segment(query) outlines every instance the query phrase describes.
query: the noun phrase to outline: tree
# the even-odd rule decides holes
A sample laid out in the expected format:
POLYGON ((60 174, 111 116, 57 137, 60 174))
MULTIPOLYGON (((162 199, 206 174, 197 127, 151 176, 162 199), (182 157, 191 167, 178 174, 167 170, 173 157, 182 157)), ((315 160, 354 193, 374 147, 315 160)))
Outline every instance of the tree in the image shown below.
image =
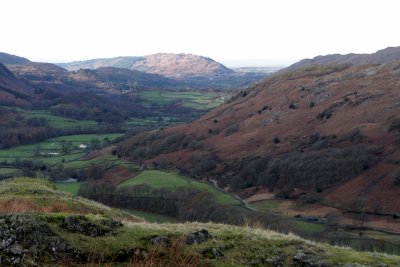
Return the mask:
POLYGON ((340 213, 338 212, 330 212, 326 215, 327 225, 329 229, 334 231, 337 237, 337 232, 339 227, 340 213))
POLYGON ((61 152, 64 154, 69 154, 71 151, 72 147, 72 143, 70 142, 61 141, 60 144, 61 142, 61 152))
POLYGON ((346 211, 352 213, 353 217, 353 219, 359 221, 359 223, 360 227, 364 227, 365 220, 367 219, 366 208, 366 199, 358 197, 354 199, 346 204, 345 207, 346 211))
POLYGON ((35 157, 39 157, 40 155, 41 148, 38 144, 36 147, 35 145, 34 156, 35 157))
POLYGON ((101 142, 97 139, 92 139, 91 141, 91 145, 90 145, 93 150, 100 149, 101 147, 101 142))

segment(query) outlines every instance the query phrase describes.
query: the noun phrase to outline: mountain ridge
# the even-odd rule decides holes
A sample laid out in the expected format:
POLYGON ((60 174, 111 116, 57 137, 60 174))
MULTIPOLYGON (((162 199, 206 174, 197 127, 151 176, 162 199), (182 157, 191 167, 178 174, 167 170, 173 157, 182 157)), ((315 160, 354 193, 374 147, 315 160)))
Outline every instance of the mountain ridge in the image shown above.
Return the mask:
POLYGON ((342 64, 362 65, 371 64, 378 64, 387 63, 393 61, 400 60, 400 47, 387 47, 387 48, 379 50, 377 52, 369 54, 365 53, 361 54, 352 53, 343 55, 341 54, 319 55, 311 59, 304 59, 291 65, 288 67, 281 70, 282 71, 288 71, 303 67, 307 65, 319 65, 342 64))

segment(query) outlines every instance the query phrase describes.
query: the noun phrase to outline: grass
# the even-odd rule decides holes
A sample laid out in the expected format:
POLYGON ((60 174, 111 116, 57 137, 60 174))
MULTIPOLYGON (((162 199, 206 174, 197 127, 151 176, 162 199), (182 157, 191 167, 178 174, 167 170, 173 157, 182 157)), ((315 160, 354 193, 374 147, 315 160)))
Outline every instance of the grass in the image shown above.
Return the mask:
POLYGON ((46 180, 30 178, 14 178, 0 181, 0 213, 42 212, 49 212, 87 214, 95 214, 105 216, 109 216, 112 218, 117 218, 136 221, 142 221, 139 218, 119 210, 113 209, 93 201, 78 197, 71 197, 71 193, 67 193, 57 189, 56 185, 46 180))
POLYGON ((252 203, 251 202, 251 206, 260 211, 268 211, 278 209, 282 203, 282 201, 280 200, 262 200, 264 201, 259 201, 252 203))
POLYGON ((18 169, 10 168, 0 168, 0 175, 10 174, 14 173, 18 171, 18 169))
POLYGON ((42 118, 46 119, 49 125, 54 128, 61 129, 77 128, 88 129, 97 129, 98 125, 96 121, 88 120, 77 120, 69 118, 52 115, 47 111, 33 111, 31 112, 24 112, 26 113, 25 118, 42 118))
POLYGON ((325 226, 324 224, 320 224, 303 221, 297 220, 296 219, 294 227, 299 230, 306 233, 314 233, 323 232, 325 228, 325 226))
MULTIPOLYGON (((88 120, 77 120, 65 117, 53 115, 51 113, 49 110, 29 110, 18 108, 12 108, 20 114, 26 119, 33 118, 42 118, 46 119, 50 126, 54 128, 61 129, 79 128, 84 129, 97 129, 98 125, 96 121, 88 120)), ((4 107, 7 108, 9 107, 4 107)))
POLYGON ((173 188, 186 187, 204 190, 206 190, 212 194, 219 203, 227 205, 240 205, 241 201, 235 198, 231 195, 222 191, 207 183, 197 181, 181 176, 176 173, 172 172, 168 172, 153 170, 147 170, 140 173, 139 175, 120 184, 119 187, 139 185, 140 184, 146 184, 154 188, 173 188))
POLYGON ((174 218, 158 214, 148 212, 133 210, 126 210, 127 212, 136 216, 144 219, 148 222, 155 223, 173 223, 178 221, 174 218))
POLYGON ((57 182, 55 183, 57 190, 69 193, 73 196, 77 196, 80 188, 81 187, 81 183, 79 182, 73 182, 69 183, 61 182, 57 182))

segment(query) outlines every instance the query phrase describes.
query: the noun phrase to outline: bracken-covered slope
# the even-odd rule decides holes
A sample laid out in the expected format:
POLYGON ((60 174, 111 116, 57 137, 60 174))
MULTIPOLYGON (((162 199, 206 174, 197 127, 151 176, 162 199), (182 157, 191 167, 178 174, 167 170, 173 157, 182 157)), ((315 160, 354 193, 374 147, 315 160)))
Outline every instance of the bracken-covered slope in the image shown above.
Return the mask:
POLYGON ((319 65, 342 64, 362 65, 369 64, 378 64, 387 63, 393 61, 400 60, 400 47, 388 47, 388 48, 380 50, 375 53, 369 54, 345 54, 347 55, 336 54, 321 56, 314 57, 313 59, 304 59, 288 67, 284 71, 292 70, 303 67, 307 65, 313 65, 311 64, 319 65))
POLYGON ((38 179, 19 178, 0 182, 0 243, 0 265, 5 266, 163 266, 169 267, 176 266, 352 266, 399 266, 400 257, 377 253, 360 252, 307 241, 298 237, 255 228, 208 223, 162 224, 147 223, 126 213, 105 206, 98 203, 57 191, 51 183, 38 179))
POLYGON ((357 198, 365 199, 371 213, 374 208, 385 214, 400 214, 400 203, 398 197, 400 190, 400 114, 400 61, 379 65, 367 65, 350 67, 346 65, 312 66, 281 74, 277 74, 254 85, 193 123, 133 137, 118 148, 120 155, 165 165, 170 164, 195 177, 215 179, 222 185, 238 191, 254 186, 266 187, 279 195, 296 199, 302 196, 308 196, 312 193, 312 198, 323 199, 335 206, 340 206, 357 198))

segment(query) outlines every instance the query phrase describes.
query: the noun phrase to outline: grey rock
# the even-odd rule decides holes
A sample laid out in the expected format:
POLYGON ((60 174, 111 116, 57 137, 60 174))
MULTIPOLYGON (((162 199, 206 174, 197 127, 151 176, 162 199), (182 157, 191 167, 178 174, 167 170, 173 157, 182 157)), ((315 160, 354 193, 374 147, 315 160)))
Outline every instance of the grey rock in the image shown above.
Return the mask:
POLYGON ((221 249, 216 247, 212 247, 210 248, 206 248, 202 251, 202 255, 206 258, 213 259, 218 259, 224 257, 224 255, 221 249))
POLYGON ((300 250, 298 250, 296 254, 293 258, 293 261, 297 263, 298 265, 306 267, 324 267, 329 266, 317 255, 313 254, 309 252, 304 252, 300 250))
POLYGON ((208 240, 211 236, 207 229, 203 229, 192 233, 187 236, 186 240, 186 244, 190 245, 203 243, 204 242, 208 240))
POLYGON ((102 222, 102 225, 94 223, 84 216, 66 216, 62 225, 62 226, 68 230, 75 233, 81 233, 93 237, 104 236, 108 236, 115 235, 116 233, 115 229, 123 224, 112 220, 107 220, 102 222))
POLYGON ((18 244, 14 244, 10 249, 10 252, 15 255, 21 255, 23 250, 23 247, 18 244))
POLYGON ((150 239, 150 243, 153 245, 157 245, 165 247, 170 243, 170 241, 167 237, 163 236, 157 236, 150 239))

